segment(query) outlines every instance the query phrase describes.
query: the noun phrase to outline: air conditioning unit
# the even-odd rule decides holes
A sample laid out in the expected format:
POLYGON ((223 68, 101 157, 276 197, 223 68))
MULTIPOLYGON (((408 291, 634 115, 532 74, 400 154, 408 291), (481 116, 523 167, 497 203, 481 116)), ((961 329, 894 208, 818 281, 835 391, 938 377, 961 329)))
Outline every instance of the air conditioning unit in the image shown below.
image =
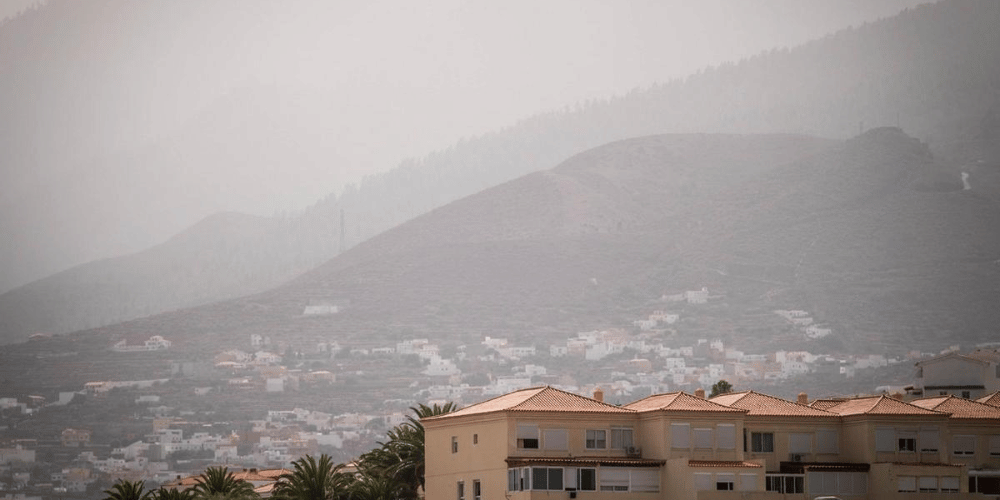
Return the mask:
POLYGON ((641 457, 641 448, 632 446, 626 448, 626 456, 634 458, 641 457))
POLYGON ((801 454, 791 454, 790 457, 790 461, 795 462, 802 462, 803 460, 803 455, 801 454))

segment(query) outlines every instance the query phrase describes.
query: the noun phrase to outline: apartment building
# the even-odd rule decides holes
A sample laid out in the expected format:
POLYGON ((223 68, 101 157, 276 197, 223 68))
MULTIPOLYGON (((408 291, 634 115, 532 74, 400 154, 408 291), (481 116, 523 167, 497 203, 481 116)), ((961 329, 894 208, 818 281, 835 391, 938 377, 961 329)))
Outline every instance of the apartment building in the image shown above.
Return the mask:
POLYGON ((794 402, 750 391, 705 399, 703 392, 658 394, 623 406, 606 404, 599 390, 592 399, 547 386, 515 391, 444 415, 423 419, 426 443, 426 498, 459 500, 567 498, 594 499, 804 499, 831 494, 846 500, 881 499, 986 498, 978 493, 1000 495, 995 479, 1000 478, 1000 407, 956 398, 934 398, 908 403, 884 396, 807 402, 805 394, 794 402))
POLYGON ((974 399, 1000 390, 1000 351, 993 349, 978 349, 967 353, 952 352, 915 363, 916 375, 913 385, 907 388, 908 393, 916 397, 926 397, 952 395, 967 399, 974 399))

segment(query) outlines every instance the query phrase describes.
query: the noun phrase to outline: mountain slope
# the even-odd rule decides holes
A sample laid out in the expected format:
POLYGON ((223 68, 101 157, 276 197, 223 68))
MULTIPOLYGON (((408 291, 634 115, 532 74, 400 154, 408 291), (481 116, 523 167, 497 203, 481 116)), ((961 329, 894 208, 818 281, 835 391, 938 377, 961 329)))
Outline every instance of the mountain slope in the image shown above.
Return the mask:
MULTIPOLYGON (((896 129, 878 129, 841 143, 791 136, 671 135, 628 140, 579 154, 553 170, 530 175, 451 204, 376 237, 283 286, 253 296, 165 314, 8 349, 4 361, 12 363, 41 346, 49 352, 72 349, 100 354, 117 339, 164 335, 176 343, 171 357, 206 357, 253 334, 268 335, 287 348, 311 351, 318 342, 338 341, 344 347, 384 345, 404 338, 425 337, 446 347, 480 341, 482 334, 510 338, 513 342, 546 345, 595 328, 622 327, 653 309, 663 308, 661 293, 707 287, 723 302, 690 315, 679 334, 697 339, 709 335, 737 343, 753 338, 754 348, 821 349, 836 345, 839 352, 899 352, 986 340, 1000 315, 993 305, 1000 297, 1000 230, 1000 204, 966 189, 926 190, 921 180, 938 166, 925 145, 896 129), (808 309, 837 333, 819 346, 780 336, 760 316, 774 309, 808 309), (304 306, 319 302, 339 304, 342 312, 328 316, 303 316, 304 306)), ((38 359, 30 376, 56 385, 58 360, 38 359)), ((88 376, 123 376, 121 367, 90 364, 88 376)), ((28 375, 4 374, 12 382, 28 375)))
MULTIPOLYGON (((270 270, 255 279, 272 287, 335 255, 343 233, 348 247, 449 202, 528 173, 551 167, 576 152, 624 138, 669 132, 802 132, 829 137, 848 137, 862 128, 899 123, 908 133, 928 143, 942 161, 921 181, 927 185, 954 183, 960 169, 971 172, 973 191, 1000 200, 1000 131, 996 118, 1000 103, 1000 38, 1000 4, 987 0, 951 0, 907 11, 896 17, 841 32, 791 50, 780 50, 604 101, 583 104, 577 108, 532 117, 506 129, 458 143, 452 148, 410 162, 326 198, 293 219, 305 233, 293 231, 268 240, 278 248, 300 248, 302 263, 270 259, 277 251, 262 252, 245 268, 270 270), (302 240, 298 234, 317 235, 302 240)), ((79 209, 52 222, 25 217, 39 187, 29 182, 21 190, 26 196, 0 211, 5 238, 0 268, 11 270, 31 267, 33 261, 91 246, 81 242, 105 234, 111 219, 136 228, 136 239, 144 236, 142 219, 156 213, 181 213, 144 197, 143 178, 170 179, 164 172, 182 162, 195 169, 205 164, 227 165, 226 175, 238 175, 240 165, 259 156, 231 151, 256 151, 256 145, 272 137, 290 157, 304 164, 320 160, 330 149, 322 131, 304 132, 297 118, 322 97, 307 93, 290 100, 278 90, 250 87, 204 106, 205 111, 173 131, 159 132, 152 143, 138 150, 92 159, 66 182, 68 186, 88 186, 86 173, 93 167, 128 172, 114 196, 132 196, 144 202, 128 216, 98 209, 104 205, 99 185, 68 196, 79 209), (245 143, 219 143, 220 130, 240 130, 245 143), (258 103, 263 110, 256 116, 246 102, 258 103), (93 214, 81 222, 82 212, 93 214)), ((41 322, 37 317, 12 317, 0 331, 0 342, 16 341, 36 332, 26 325, 49 325, 57 333, 187 305, 191 283, 172 287, 154 280, 132 283, 123 294, 151 297, 141 304, 89 309, 80 304, 117 304, 114 293, 93 301, 91 296, 105 294, 101 283, 68 283, 61 288, 81 290, 57 299, 49 293, 44 304, 21 302, 0 308, 14 315, 33 315, 46 310, 81 310, 80 321, 41 322)), ((211 281, 229 281, 214 295, 199 295, 201 303, 259 290, 241 287, 244 277, 221 266, 211 281)), ((224 176, 193 186, 174 186, 179 193, 228 186, 224 176)), ((596 229, 628 222, 608 213, 605 220, 588 220, 596 229)), ((199 261, 177 262, 180 267, 207 272, 199 261)), ((54 205, 58 198, 41 198, 41 204, 54 205)), ((248 239, 243 246, 259 244, 248 239)))
POLYGON ((268 218, 232 213, 222 213, 207 218, 164 243, 137 254, 98 261, 70 269, 0 295, 0 331, 44 333, 59 333, 87 327, 91 328, 169 310, 201 304, 218 298, 262 291, 295 272, 306 272, 316 260, 329 253, 334 237, 331 233, 321 234, 295 220, 268 218))

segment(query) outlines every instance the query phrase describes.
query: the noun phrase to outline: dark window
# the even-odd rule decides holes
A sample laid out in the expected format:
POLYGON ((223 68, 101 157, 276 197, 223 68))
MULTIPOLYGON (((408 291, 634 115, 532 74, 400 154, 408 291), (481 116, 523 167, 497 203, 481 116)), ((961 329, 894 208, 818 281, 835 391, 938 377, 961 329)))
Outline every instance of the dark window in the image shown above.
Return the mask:
POLYGON ((578 470, 578 489, 582 491, 596 491, 597 487, 596 480, 596 469, 590 468, 582 468, 578 470))
POLYGON ((774 451, 774 434, 770 432, 753 432, 751 435, 751 451, 762 453, 774 451))
POLYGON ((716 483, 716 488, 717 490, 721 490, 730 491, 734 489, 734 483, 729 481, 721 481, 716 483))
POLYGON ((804 493, 804 476, 800 475, 768 475, 765 479, 765 483, 766 491, 788 494, 793 493, 804 493))
POLYGON ((915 438, 898 438, 898 451, 905 452, 914 452, 916 449, 916 442, 915 438))
POLYGON ((586 430, 586 441, 585 445, 587 449, 603 449, 607 448, 606 434, 606 430, 586 430))
POLYGON ((465 500, 464 482, 458 482, 457 485, 457 499, 460 500, 465 500))
POLYGON ((456 436, 452 436, 451 441, 451 452, 453 453, 457 453, 458 449, 458 443, 457 438, 456 436))
POLYGON ((473 496, 474 500, 481 500, 481 484, 479 480, 474 480, 473 485, 473 496))
POLYGON ((563 468, 532 467, 532 490, 563 490, 563 468))
POLYGON ((517 440, 518 448, 523 449, 539 449, 539 439, 535 438, 522 438, 517 440))

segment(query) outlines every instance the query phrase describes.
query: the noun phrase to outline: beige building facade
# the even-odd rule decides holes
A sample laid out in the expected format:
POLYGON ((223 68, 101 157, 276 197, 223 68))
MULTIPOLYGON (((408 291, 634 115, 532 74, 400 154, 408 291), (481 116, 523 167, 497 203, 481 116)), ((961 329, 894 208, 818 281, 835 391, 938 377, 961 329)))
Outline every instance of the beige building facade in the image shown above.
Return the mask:
POLYGON ((436 500, 533 499, 566 498, 591 499, 809 499, 829 494, 846 500, 883 499, 987 498, 1000 495, 1000 407, 953 397, 930 398, 909 403, 884 396, 807 402, 803 394, 796 403, 750 391, 710 398, 679 392, 651 396, 621 407, 604 403, 599 392, 592 399, 547 386, 515 391, 447 414, 423 419, 426 447, 426 498, 436 500))

